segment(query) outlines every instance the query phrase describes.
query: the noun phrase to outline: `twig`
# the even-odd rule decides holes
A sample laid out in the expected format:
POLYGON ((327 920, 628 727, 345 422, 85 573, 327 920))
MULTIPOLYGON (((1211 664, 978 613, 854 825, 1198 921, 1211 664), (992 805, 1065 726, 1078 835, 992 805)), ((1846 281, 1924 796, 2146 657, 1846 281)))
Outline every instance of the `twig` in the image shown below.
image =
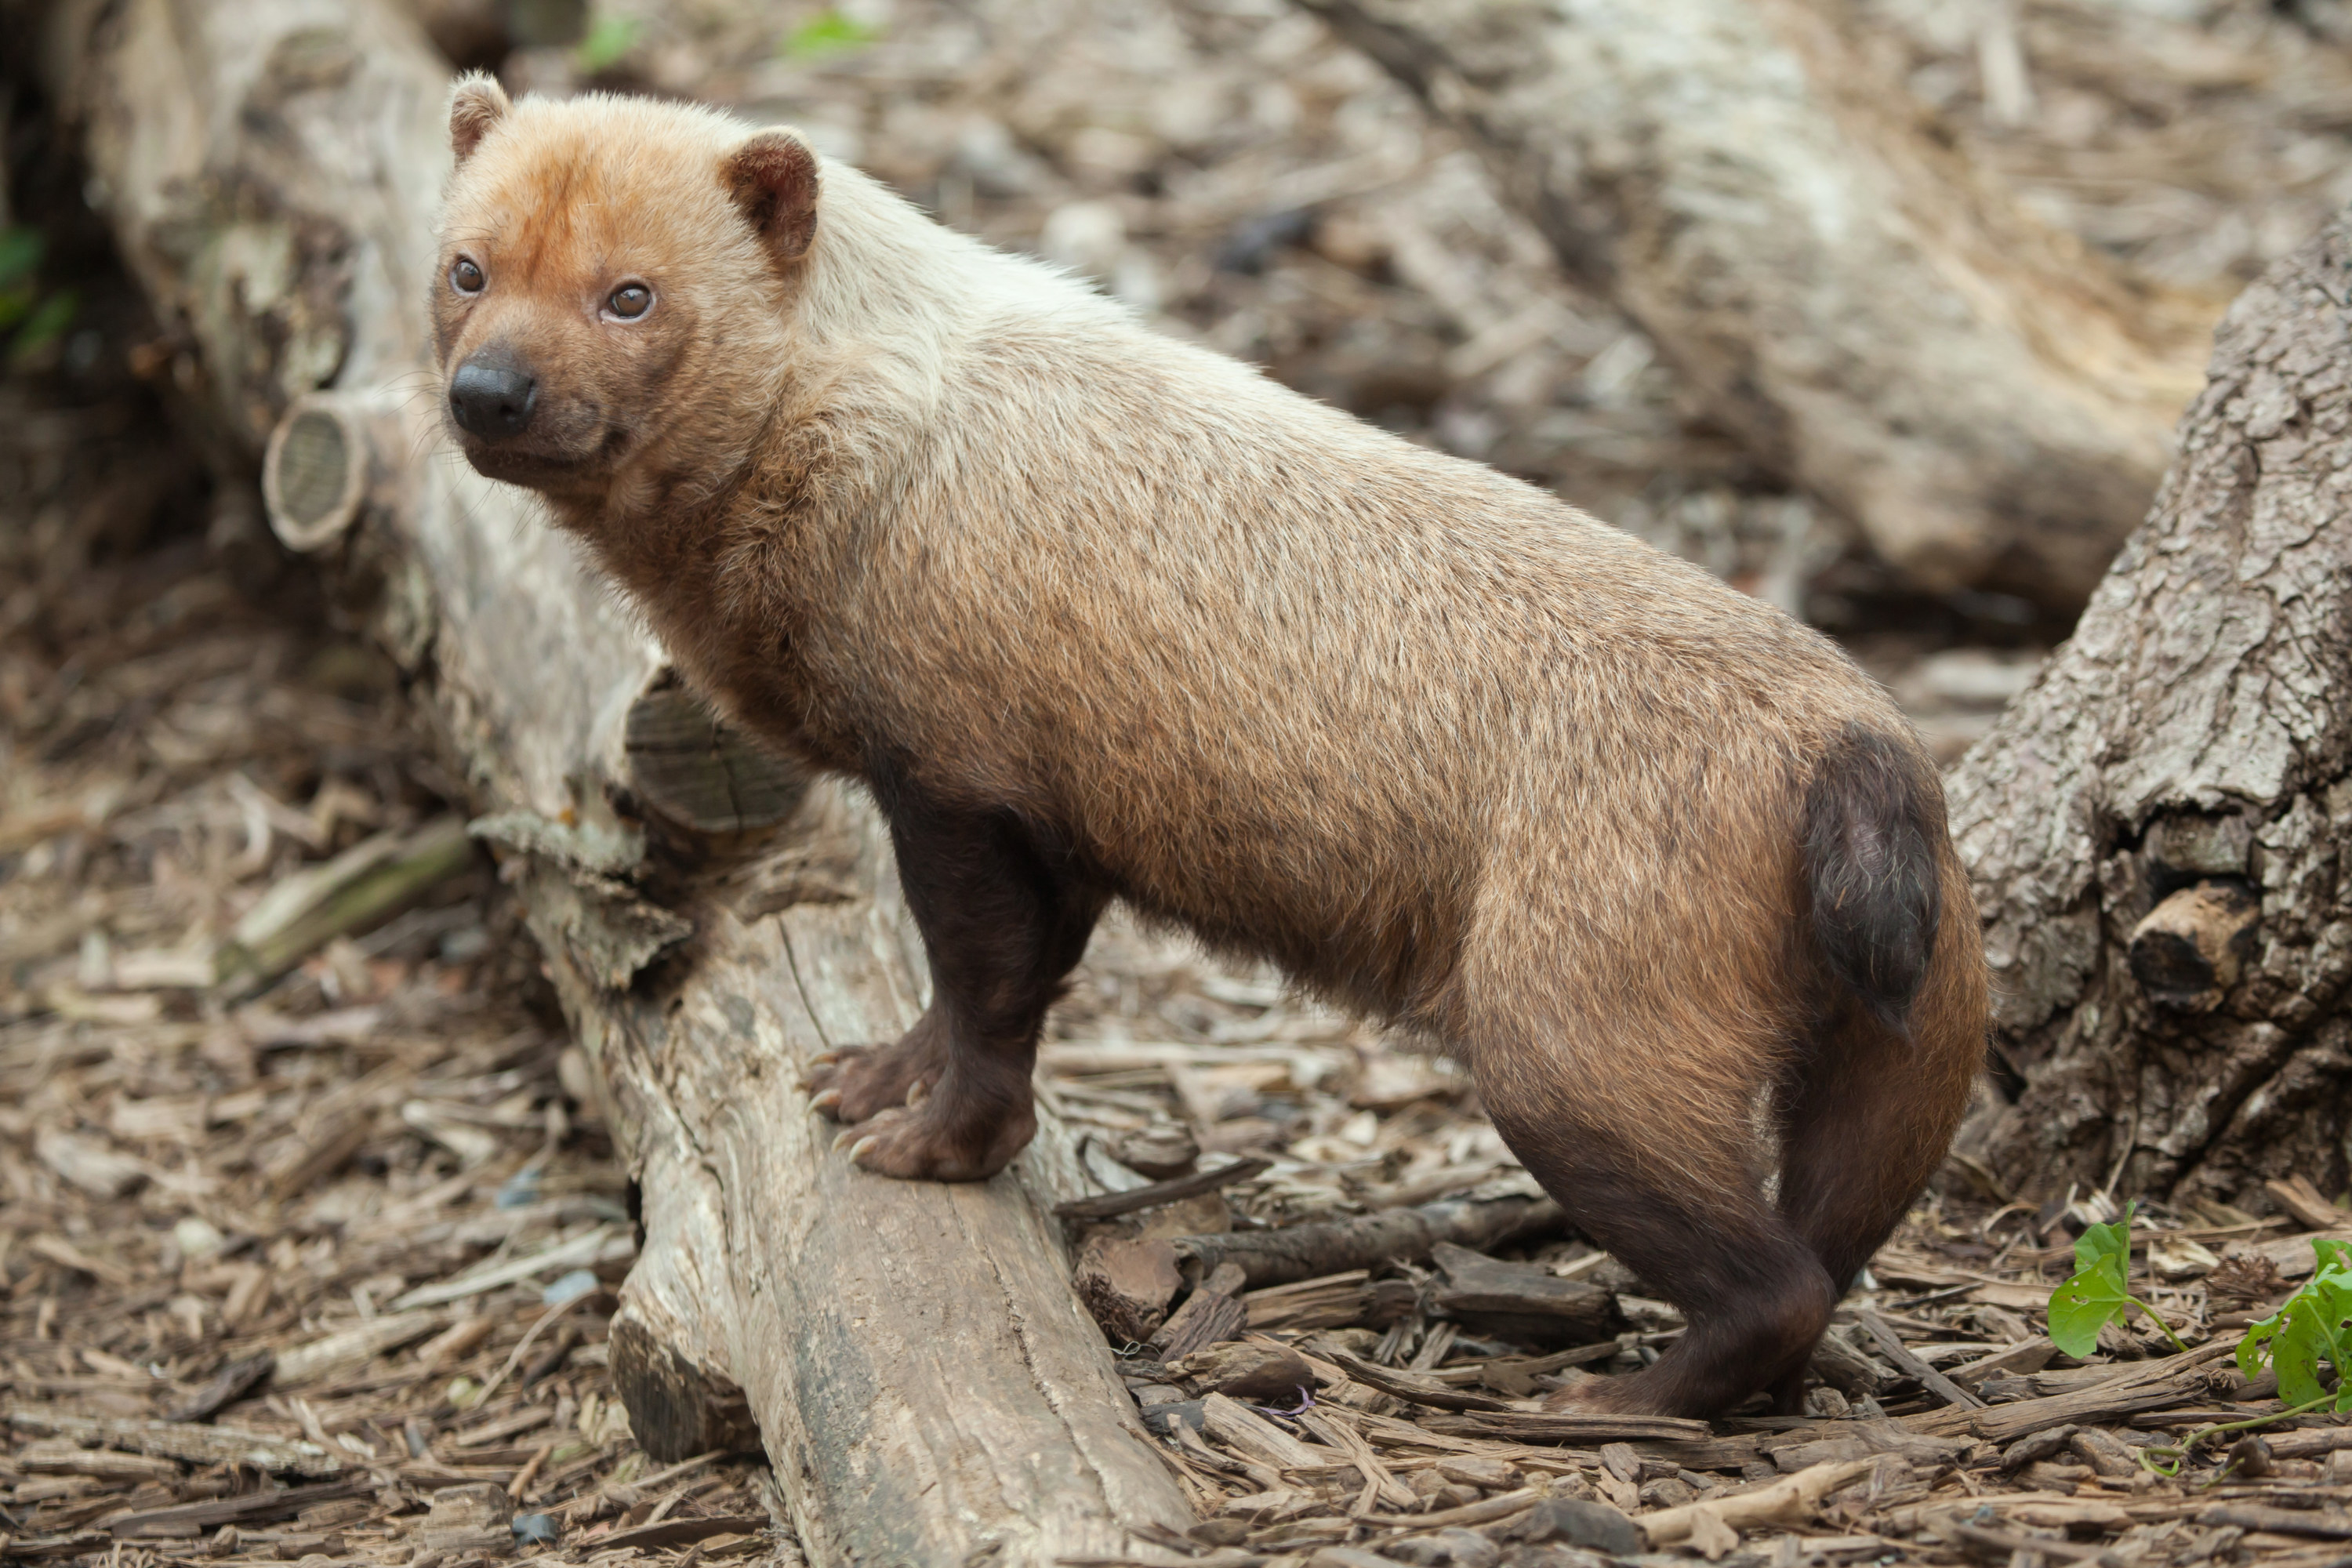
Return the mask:
POLYGON ((483 1389, 474 1403, 477 1407, 485 1404, 513 1371, 523 1354, 544 1329, 596 1292, 589 1289, 549 1310, 530 1328, 514 1348, 499 1372, 483 1389))
POLYGON ((506 1489, 509 1497, 520 1500, 527 1489, 539 1474, 553 1451, 555 1445, 551 1440, 539 1446, 509 1482, 506 1489))
POLYGON ((1145 1208, 1165 1205, 1216 1190, 1255 1176, 1271 1168, 1272 1161, 1260 1157, 1249 1157, 1222 1166, 1121 1192, 1060 1203, 1053 1210, 1058 1217, 1098 1220, 1110 1218, 1145 1208))
POLYGON ((1856 1313, 1857 1320, 1885 1354, 1903 1371, 1915 1377, 1949 1405, 1965 1409, 1983 1409, 1987 1402, 1967 1390, 1909 1350, 1878 1313, 1865 1309, 1856 1313))

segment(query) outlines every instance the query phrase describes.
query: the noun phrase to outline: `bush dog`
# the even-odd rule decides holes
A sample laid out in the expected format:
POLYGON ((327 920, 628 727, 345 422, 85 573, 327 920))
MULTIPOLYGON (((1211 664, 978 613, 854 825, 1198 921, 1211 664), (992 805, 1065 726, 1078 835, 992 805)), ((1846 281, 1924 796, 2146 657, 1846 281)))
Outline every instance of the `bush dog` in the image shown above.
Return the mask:
POLYGON ((689 679, 738 721, 815 766, 861 779, 885 814, 934 981, 930 1007, 903 1040, 821 1060, 809 1085, 864 1168, 898 1177, 977 1181, 1001 1170, 1033 1134, 1033 1055, 1047 1009, 1111 898, 1458 1055, 1510 1147, 1581 1228, 1683 1310, 1688 1331, 1648 1369, 1562 1391, 1571 1406, 1704 1415, 1769 1386, 1789 1406, 1832 1306, 1943 1156, 1982 1054, 1988 1002, 1978 926, 1932 763, 1887 696, 1811 629, 1528 486, 1367 426, 1215 353, 1155 333, 1075 279, 954 233, 795 136, 691 107, 599 96, 517 104, 481 76, 454 90, 455 156, 430 310, 453 438, 481 474, 532 488, 635 601, 689 679))

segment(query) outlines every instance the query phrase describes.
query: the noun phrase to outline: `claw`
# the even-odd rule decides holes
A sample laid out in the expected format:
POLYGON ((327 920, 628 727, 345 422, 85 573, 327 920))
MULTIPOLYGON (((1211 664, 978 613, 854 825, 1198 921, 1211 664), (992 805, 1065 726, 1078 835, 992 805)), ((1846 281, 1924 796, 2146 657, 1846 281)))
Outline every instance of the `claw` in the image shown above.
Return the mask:
POLYGON ((834 1065, 839 1062, 846 1053, 838 1049, 830 1049, 821 1052, 808 1059, 807 1066, 814 1068, 834 1065))
POLYGON ((837 1151, 848 1147, 863 1135, 857 1127, 849 1127, 837 1133, 832 1143, 832 1148, 837 1151))
POLYGON ((827 1088, 816 1093, 810 1101, 812 1110, 822 1113, 831 1111, 839 1106, 843 1098, 842 1091, 836 1088, 827 1088))
POLYGON ((878 1136, 867 1135, 857 1140, 849 1150, 848 1154, 849 1161, 854 1164, 858 1163, 866 1153, 878 1146, 881 1141, 878 1136))
POLYGON ((927 1099, 931 1088, 929 1079, 919 1079, 909 1087, 903 1099, 903 1105, 910 1110, 919 1106, 927 1099))

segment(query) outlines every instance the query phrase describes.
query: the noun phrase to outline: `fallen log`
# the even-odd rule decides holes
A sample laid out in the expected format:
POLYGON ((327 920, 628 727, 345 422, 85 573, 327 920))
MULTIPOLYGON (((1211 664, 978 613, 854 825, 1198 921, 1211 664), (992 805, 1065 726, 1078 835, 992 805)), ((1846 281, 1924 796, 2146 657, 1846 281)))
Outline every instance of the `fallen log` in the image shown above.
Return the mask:
POLYGON ((52 97, 85 150, 90 189, 164 329, 168 375, 203 417, 224 466, 260 469, 271 524, 402 663, 483 813, 472 825, 520 895, 570 1022, 593 1065, 599 1107, 643 1194, 643 1242, 611 1331, 610 1363, 640 1443, 657 1459, 761 1442, 812 1561, 1033 1563, 1130 1552, 1136 1529, 1189 1524, 1191 1513, 1122 1394, 1101 1335, 1075 1301, 1053 1205, 1086 1193, 1068 1135, 1048 1114, 1017 1167, 990 1184, 948 1188, 877 1179, 848 1167, 798 1087, 803 1062, 824 1047, 894 1036, 915 1017, 925 984, 885 842, 869 810, 841 789, 797 777, 704 715, 667 673, 662 657, 523 500, 440 454, 421 310, 446 153, 446 70, 409 18, 381 0, 133 0, 53 6, 43 43, 52 97))
POLYGON ((2080 605, 2158 488, 2174 420, 2197 390, 2218 303, 2155 288, 2028 216, 2005 191, 1978 179, 1855 40, 1804 0, 1587 0, 1500 7, 1477 0, 1298 0, 1410 87, 1483 153, 1507 197, 1544 232, 1570 274, 1648 331, 1698 403, 1767 466, 1853 521, 1884 560, 1925 589, 1995 585, 2069 612, 2080 605))

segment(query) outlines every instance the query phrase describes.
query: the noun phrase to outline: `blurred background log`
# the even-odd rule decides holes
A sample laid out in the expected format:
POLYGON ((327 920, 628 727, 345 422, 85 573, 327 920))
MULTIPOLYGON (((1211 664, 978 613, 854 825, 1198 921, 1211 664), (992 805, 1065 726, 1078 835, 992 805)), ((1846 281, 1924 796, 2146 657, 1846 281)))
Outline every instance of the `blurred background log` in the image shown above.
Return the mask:
POLYGON ((1612 301, 1652 336, 1707 416, 1735 433, 1768 468, 1843 513, 1897 572, 1926 591, 1996 587, 2064 613, 2079 606, 2151 498, 2168 456, 2170 426, 2197 387, 2218 300, 2147 282, 2029 216, 2007 191, 1978 177, 1907 93, 1823 10, 1795 0, 1559 0, 1497 5, 1480 0, 1299 0, 1403 80, 1482 153, 1507 196, 1538 225, 1574 281, 1612 301))
POLYGON ((2352 1026, 2339 1010, 2352 964, 2343 856, 2352 827, 2352 213, 2346 214, 2243 294, 2220 327, 2211 379, 2182 424, 2182 454, 2154 510, 2096 592, 2072 640, 1957 772, 1953 827, 1975 879, 1998 986, 1996 1053, 2003 1091, 1965 1131, 1961 1150, 2012 1191, 2040 1201, 2099 1191, 2266 1205, 2263 1182, 2301 1173, 2328 1194, 2344 1188, 2352 1101, 2352 1026))
POLYGON ((611 1333, 613 1370, 642 1445, 656 1459, 743 1443, 756 1426, 807 1552, 816 1561, 1038 1563, 1128 1551, 1132 1525, 1188 1523, 1191 1515, 1122 1395, 1100 1333, 1076 1303, 1051 1204, 1084 1192, 1068 1138, 1049 1115, 1019 1167, 987 1185, 950 1188, 887 1182, 849 1171, 797 1087, 800 1061, 824 1047, 892 1036, 915 1016, 924 983, 884 842, 867 809, 832 785, 812 785, 688 711, 655 648, 514 491, 488 484, 441 453, 421 315, 446 151, 446 68, 408 15, 367 0, 132 0, 54 8, 44 42, 53 99, 80 133, 97 203, 166 332, 174 382, 214 426, 223 465, 264 471, 273 527, 312 561, 403 665, 485 815, 472 823, 518 890, 642 1202, 643 1247, 611 1333))

